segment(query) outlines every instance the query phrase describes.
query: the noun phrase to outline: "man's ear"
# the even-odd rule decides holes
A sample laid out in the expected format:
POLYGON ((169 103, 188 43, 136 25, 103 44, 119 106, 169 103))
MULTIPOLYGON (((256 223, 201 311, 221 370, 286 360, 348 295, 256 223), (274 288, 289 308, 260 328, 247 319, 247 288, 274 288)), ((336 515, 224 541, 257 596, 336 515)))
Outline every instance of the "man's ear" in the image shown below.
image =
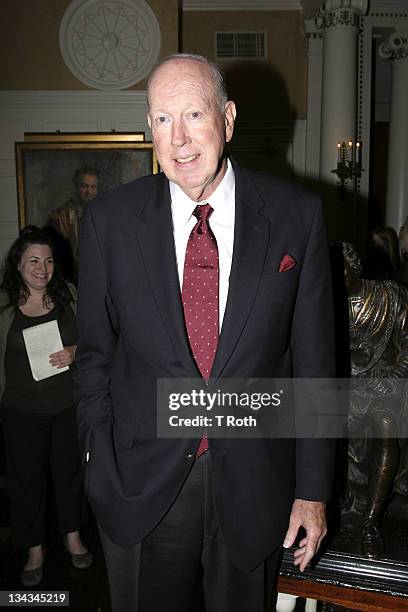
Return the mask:
POLYGON ((236 107, 234 101, 227 101, 224 112, 225 122, 225 134, 226 142, 229 142, 231 139, 233 134, 236 115, 236 107))

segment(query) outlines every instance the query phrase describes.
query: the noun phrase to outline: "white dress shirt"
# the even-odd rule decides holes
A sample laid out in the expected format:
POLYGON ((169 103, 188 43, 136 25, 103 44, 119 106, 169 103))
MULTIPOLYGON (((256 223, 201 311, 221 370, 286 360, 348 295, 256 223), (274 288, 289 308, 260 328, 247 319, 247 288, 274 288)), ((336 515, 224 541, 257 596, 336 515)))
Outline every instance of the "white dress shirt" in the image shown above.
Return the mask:
POLYGON ((197 205, 209 203, 213 209, 209 223, 217 242, 219 257, 219 325, 221 330, 227 299, 232 259, 234 236, 235 208, 235 176, 231 165, 228 159, 226 173, 221 182, 209 199, 198 202, 193 201, 183 192, 179 186, 170 181, 171 205, 176 255, 180 286, 182 289, 185 253, 189 236, 198 219, 192 214, 197 205))

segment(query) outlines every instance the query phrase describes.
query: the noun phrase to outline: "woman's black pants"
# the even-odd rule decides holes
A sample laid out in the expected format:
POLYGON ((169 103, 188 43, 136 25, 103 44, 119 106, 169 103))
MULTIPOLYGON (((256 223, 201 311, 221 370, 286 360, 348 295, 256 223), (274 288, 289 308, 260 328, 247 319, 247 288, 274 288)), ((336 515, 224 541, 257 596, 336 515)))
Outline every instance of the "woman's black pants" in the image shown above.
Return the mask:
POLYGON ((76 410, 74 406, 51 414, 24 412, 3 405, 3 422, 9 487, 11 528, 13 545, 27 548, 43 543, 45 539, 45 522, 48 476, 51 475, 56 503, 58 526, 62 534, 80 529, 86 521, 86 503, 82 486, 82 472, 77 435, 76 410))

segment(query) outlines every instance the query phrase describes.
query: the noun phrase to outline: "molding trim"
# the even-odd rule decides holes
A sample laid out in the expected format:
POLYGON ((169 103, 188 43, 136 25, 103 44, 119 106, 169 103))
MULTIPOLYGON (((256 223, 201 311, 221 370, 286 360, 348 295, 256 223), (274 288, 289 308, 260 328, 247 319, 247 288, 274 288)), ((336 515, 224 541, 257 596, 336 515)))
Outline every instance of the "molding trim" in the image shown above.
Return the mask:
POLYGON ((146 95, 144 91, 110 92, 84 91, 24 91, 9 90, 7 91, 0 91, 0 109, 13 108, 11 109, 30 107, 30 108, 37 107, 80 107, 84 106, 90 108, 111 106, 116 107, 133 106, 137 106, 141 105, 146 107, 146 95))
POLYGON ((16 236, 15 231, 17 227, 17 234, 18 232, 18 224, 14 221, 2 220, 1 224, 0 225, 0 235, 2 238, 7 237, 5 238, 11 237, 14 239, 16 236))
POLYGON ((183 11, 302 11, 302 6, 300 0, 183 0, 183 11))
POLYGON ((408 13, 408 0, 371 0, 370 5, 369 14, 378 13, 387 14, 399 12, 408 13))

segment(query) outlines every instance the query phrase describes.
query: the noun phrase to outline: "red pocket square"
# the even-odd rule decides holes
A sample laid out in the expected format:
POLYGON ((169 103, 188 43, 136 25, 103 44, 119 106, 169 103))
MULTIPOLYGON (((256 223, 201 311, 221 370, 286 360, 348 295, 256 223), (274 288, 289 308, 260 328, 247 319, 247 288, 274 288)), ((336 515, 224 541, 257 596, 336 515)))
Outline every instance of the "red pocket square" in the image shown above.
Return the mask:
POLYGON ((282 259, 279 266, 279 272, 285 272, 295 267, 296 266, 296 262, 294 258, 290 255, 286 254, 282 259))

